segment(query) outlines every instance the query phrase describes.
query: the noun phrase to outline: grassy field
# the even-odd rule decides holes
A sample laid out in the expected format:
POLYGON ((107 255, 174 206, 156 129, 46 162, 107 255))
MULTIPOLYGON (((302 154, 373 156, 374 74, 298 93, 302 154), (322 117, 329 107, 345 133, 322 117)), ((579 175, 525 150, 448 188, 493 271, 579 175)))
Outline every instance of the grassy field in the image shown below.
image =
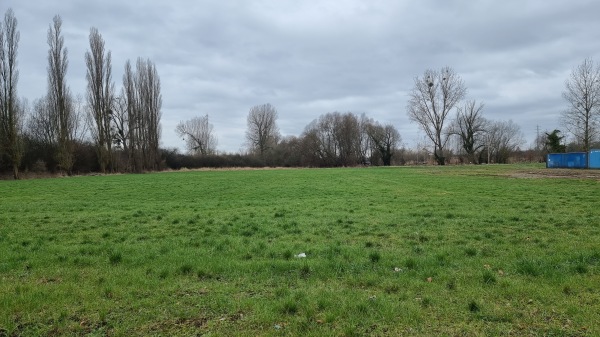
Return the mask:
POLYGON ((63 335, 118 336, 179 335, 238 336, 495 335, 600 336, 600 177, 539 177, 536 173, 549 171, 539 166, 443 167, 207 171, 83 177, 0 182, 0 336, 25 335, 63 335))

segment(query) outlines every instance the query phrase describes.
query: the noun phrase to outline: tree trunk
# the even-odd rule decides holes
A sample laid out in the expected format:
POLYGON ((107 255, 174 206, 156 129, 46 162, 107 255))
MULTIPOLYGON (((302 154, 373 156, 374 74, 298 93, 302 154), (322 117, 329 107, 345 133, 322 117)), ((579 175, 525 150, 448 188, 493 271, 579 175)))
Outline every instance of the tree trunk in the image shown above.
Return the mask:
POLYGON ((434 150, 434 155, 435 159, 439 166, 440 165, 445 165, 445 157, 443 155, 439 155, 437 149, 435 152, 434 150))
POLYGON ((13 176, 15 180, 19 180, 19 172, 18 165, 15 163, 13 163, 13 176))

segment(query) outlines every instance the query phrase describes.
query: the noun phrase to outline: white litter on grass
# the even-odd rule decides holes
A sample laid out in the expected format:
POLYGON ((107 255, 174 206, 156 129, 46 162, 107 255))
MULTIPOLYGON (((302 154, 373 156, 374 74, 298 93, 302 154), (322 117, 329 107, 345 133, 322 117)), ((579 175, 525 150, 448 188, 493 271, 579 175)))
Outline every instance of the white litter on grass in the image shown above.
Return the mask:
POLYGON ((306 258, 306 254, 304 253, 300 253, 294 256, 297 258, 306 258))
POLYGON ((394 272, 402 272, 402 269, 398 267, 395 267, 394 270, 394 272))

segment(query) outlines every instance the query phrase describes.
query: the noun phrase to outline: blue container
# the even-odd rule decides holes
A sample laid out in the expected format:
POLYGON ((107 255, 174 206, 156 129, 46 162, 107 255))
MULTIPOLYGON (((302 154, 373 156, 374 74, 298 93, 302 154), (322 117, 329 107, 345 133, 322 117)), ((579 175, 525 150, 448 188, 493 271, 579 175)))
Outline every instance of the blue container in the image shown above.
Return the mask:
POLYGON ((563 154, 561 153, 551 153, 547 155, 546 166, 548 168, 561 168, 563 164, 563 154))
POLYGON ((583 152, 575 152, 571 153, 558 153, 548 154, 546 163, 548 168, 577 168, 582 169, 587 168, 587 153, 583 152))
POLYGON ((600 149, 592 149, 594 150, 590 150, 589 157, 589 168, 594 169, 600 169, 600 149))

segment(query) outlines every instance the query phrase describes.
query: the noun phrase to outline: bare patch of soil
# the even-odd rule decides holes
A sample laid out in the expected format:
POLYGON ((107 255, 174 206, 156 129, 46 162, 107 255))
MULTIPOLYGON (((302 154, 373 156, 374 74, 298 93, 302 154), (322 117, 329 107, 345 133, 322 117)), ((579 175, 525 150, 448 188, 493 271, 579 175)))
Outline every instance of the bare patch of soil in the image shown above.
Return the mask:
POLYGON ((560 178, 583 179, 600 180, 600 170, 576 169, 551 169, 546 168, 542 169, 536 169, 519 171, 509 174, 510 177, 517 178, 531 179, 548 178, 560 178))

